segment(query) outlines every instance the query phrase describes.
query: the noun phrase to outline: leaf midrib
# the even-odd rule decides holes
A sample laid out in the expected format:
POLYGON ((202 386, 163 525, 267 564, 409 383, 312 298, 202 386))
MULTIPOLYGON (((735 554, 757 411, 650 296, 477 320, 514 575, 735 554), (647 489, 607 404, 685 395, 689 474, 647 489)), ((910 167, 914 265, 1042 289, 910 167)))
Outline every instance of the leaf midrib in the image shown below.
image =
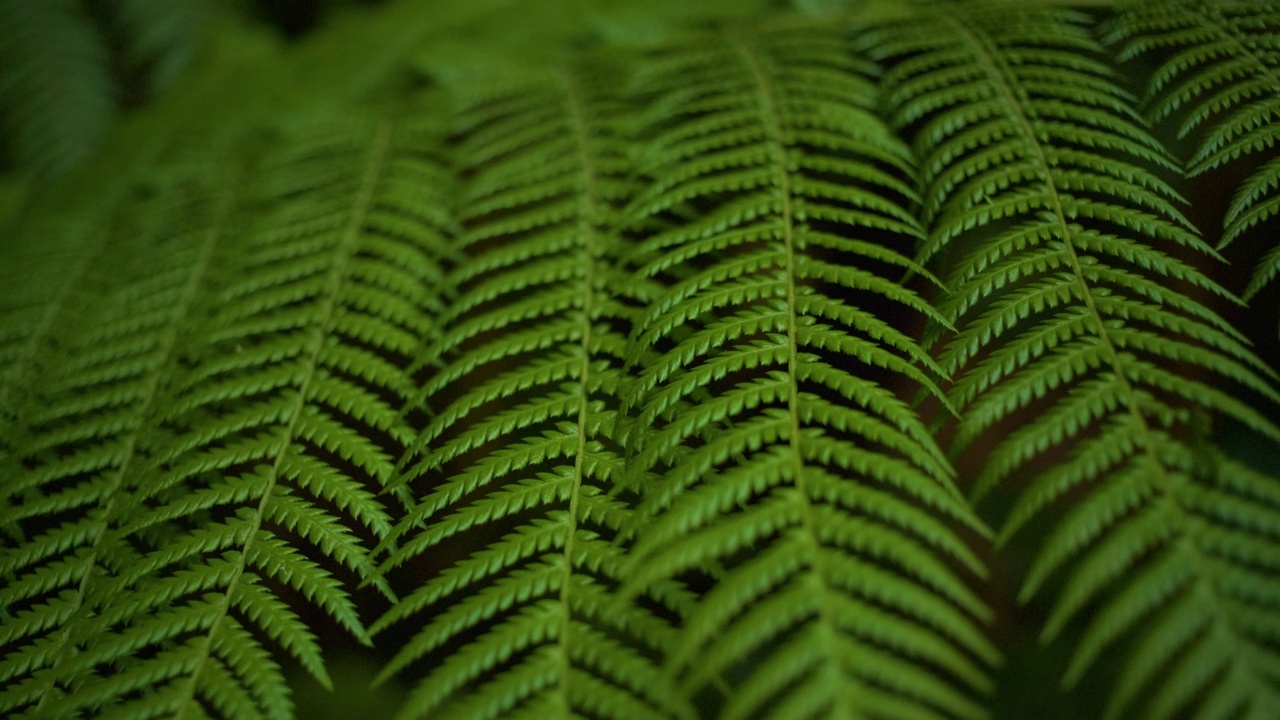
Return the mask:
MULTIPOLYGON (((777 183, 785 260, 785 283, 787 358, 789 443, 795 500, 799 506, 803 540, 810 558, 808 578, 816 592, 817 622, 822 628, 817 634, 822 640, 826 657, 825 670, 834 675, 836 684, 843 679, 838 676, 841 654, 834 641, 841 633, 832 616, 826 599, 834 591, 827 581, 814 512, 805 483, 804 461, 801 446, 798 371, 799 362, 796 276, 797 272, 796 241, 797 230, 783 121, 773 80, 742 36, 731 36, 732 48, 742 59, 759 89, 760 112, 777 183)), ((834 702, 844 717, 856 717, 847 701, 848 693, 834 692, 834 702)))
POLYGON ((584 478, 590 403, 591 344, 592 340, 597 249, 596 244, 598 209, 597 168, 591 150, 583 93, 576 78, 566 70, 560 78, 568 105, 570 124, 580 162, 579 206, 577 228, 581 236, 580 252, 584 260, 581 285, 582 291, 579 384, 579 404, 577 416, 577 442, 569 501, 566 535, 562 550, 563 560, 559 598, 561 625, 557 640, 557 654, 560 666, 557 680, 558 696, 564 717, 573 717, 570 678, 572 666, 571 637, 573 624, 570 602, 574 571, 573 555, 578 523, 578 507, 584 478))

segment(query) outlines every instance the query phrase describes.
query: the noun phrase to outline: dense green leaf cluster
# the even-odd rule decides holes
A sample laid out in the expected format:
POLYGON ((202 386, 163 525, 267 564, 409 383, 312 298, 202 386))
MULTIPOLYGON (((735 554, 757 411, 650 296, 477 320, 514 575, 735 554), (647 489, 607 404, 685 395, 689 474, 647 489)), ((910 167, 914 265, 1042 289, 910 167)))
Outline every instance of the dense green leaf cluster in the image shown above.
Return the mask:
POLYGON ((402 4, 319 37, 293 60, 256 56, 217 70, 120 132, 105 158, 31 203, 0 245, 0 715, 18 718, 293 718, 297 673, 329 687, 336 633, 372 649, 382 682, 409 681, 399 718, 901 718, 1011 717, 1020 688, 1008 669, 1025 626, 1041 640, 1033 671, 1051 676, 1036 708, 1085 695, 1080 716, 1263 720, 1280 711, 1280 438, 1280 377, 1255 346, 1274 348, 1277 180, 1278 6, 1247 3, 1137 3, 1087 10, 1019 3, 821 3, 668 26, 614 8, 508 48, 536 13, 489 20, 481 51, 458 44, 476 17, 402 4), (1233 182, 1231 202, 1182 198, 1208 178, 1233 182), (1220 255, 1248 247, 1259 257, 1232 256, 1253 279, 1231 278, 1220 255), (1264 323, 1243 324, 1238 283, 1264 323))

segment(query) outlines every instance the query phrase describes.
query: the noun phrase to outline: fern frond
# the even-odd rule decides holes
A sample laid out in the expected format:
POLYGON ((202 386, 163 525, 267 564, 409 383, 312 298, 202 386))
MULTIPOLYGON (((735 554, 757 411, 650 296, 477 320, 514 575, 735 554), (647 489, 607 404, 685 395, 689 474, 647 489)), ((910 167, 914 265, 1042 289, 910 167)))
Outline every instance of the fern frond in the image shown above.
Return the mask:
POLYGON ((460 214, 465 229, 458 243, 459 262, 447 282, 454 295, 423 393, 434 414, 414 444, 403 481, 422 488, 419 502, 394 533, 402 541, 388 564, 401 566, 469 532, 503 536, 421 584, 374 627, 376 631, 426 614, 425 625, 382 672, 384 677, 460 641, 463 649, 434 664, 402 710, 401 717, 655 718, 691 716, 691 710, 672 699, 653 662, 675 633, 667 620, 638 604, 614 604, 625 549, 614 542, 630 511, 623 501, 610 495, 622 473, 621 451, 613 438, 628 330, 627 280, 617 269, 616 205, 628 196, 627 163, 618 122, 625 112, 607 89, 609 75, 600 69, 579 68, 463 88, 457 128, 458 163, 465 182, 460 214))
MULTIPOLYGON (((973 494, 1017 482, 1016 501, 999 537, 1001 543, 1070 492, 1081 497, 1048 535, 1019 596, 1026 602, 1056 572, 1068 575, 1041 638, 1050 641, 1087 608, 1096 605, 1064 681, 1073 685, 1116 640, 1142 630, 1170 641, 1139 644, 1127 656, 1124 683, 1111 695, 1110 718, 1130 714, 1139 690, 1150 691, 1147 717, 1164 718, 1195 704, 1194 717, 1219 717, 1219 701, 1260 714, 1274 698, 1274 677, 1258 652, 1254 631, 1240 624, 1225 567, 1193 516, 1202 469, 1186 449, 1200 413, 1224 414, 1273 439, 1280 433, 1262 413, 1226 390, 1276 400, 1275 374, 1205 302, 1206 296, 1238 301, 1173 252, 1214 254, 1175 208, 1181 199, 1159 175, 1175 166, 1147 131, 1102 62, 1084 16, 1067 11, 1016 12, 980 7, 931 20, 890 25, 866 42, 893 65, 886 77, 896 123, 913 135, 923 161, 933 230, 924 255, 945 261, 952 294, 940 306, 957 330, 942 350, 942 366, 957 378, 951 395, 962 414, 955 448, 985 457, 973 494), (1191 646, 1191 636, 1163 636, 1186 611, 1178 598, 1190 598, 1215 639, 1193 647, 1225 672, 1191 686, 1188 678, 1152 672, 1191 646)), ((1248 547, 1278 529, 1224 527, 1219 530, 1248 547)))
POLYGON ((394 458, 410 438, 398 406, 411 392, 402 368, 417 346, 398 347, 397 337, 423 337, 429 324, 435 247, 383 228, 407 217, 426 230, 432 227, 418 180, 430 158, 390 127, 291 129, 255 184, 238 193, 231 177, 216 192, 178 203, 174 189, 157 197, 161 218, 129 221, 130 240, 149 243, 145 275, 122 278, 101 311, 102 317, 44 383, 51 388, 40 411, 21 416, 30 428, 25 472, 10 486, 5 522, 32 528, 31 538, 6 557, 6 653, 0 704, 13 717, 132 716, 290 717, 292 707, 273 644, 327 684, 319 646, 290 597, 304 598, 359 638, 368 639, 345 583, 377 579, 367 550, 387 533, 390 519, 373 496, 392 475, 394 458), (57 623, 36 625, 25 622, 27 608, 54 613, 57 623), (68 501, 53 505, 32 499, 61 497, 68 501))
MULTIPOLYGON (((26 415, 39 407, 38 389, 47 373, 56 376, 57 370, 48 368, 50 351, 61 342, 60 332, 79 330, 81 320, 94 308, 95 290, 102 278, 120 269, 117 261, 121 256, 104 253, 110 233, 107 229, 112 202, 101 199, 86 204, 75 218, 40 216, 16 227, 6 246, 6 261, 0 268, 0 448, 0 473, 7 477, 16 476, 26 438, 26 415)), ((7 487, 0 494, 0 507, 9 502, 16 494, 7 487)), ((5 533, 22 536, 16 525, 2 526, 5 533)))
POLYGON ((26 370, 24 381, 35 381, 44 391, 40 396, 19 396, 5 436, 25 441, 4 458, 7 478, 1 524, 20 529, 18 546, 6 555, 4 605, 12 612, 3 625, 8 659, 1 674, 0 709, 7 714, 48 714, 47 706, 57 700, 59 685, 73 677, 69 670, 93 613, 97 582, 136 559, 136 548, 112 541, 112 529, 124 515, 141 447, 161 406, 159 379, 176 363, 179 331, 193 310, 194 293, 207 279, 218 232, 201 232, 202 223, 215 227, 225 213, 192 175, 176 183, 172 196, 134 209, 138 231, 107 239, 117 258, 147 251, 152 260, 146 268, 119 262, 81 269, 98 287, 121 280, 96 307, 85 304, 85 287, 52 285, 63 293, 47 306, 38 331, 29 338, 48 354, 57 345, 41 339, 67 299, 81 296, 77 310, 88 315, 89 324, 71 326, 78 331, 74 343, 56 356, 61 360, 26 370), (14 617, 58 607, 55 622, 37 626, 11 623, 14 617))
POLYGON ((988 612, 957 570, 984 573, 960 530, 982 531, 952 484, 952 469, 915 411, 899 397, 909 387, 936 393, 940 369, 902 326, 937 314, 903 282, 910 272, 929 275, 903 255, 922 233, 909 208, 914 199, 911 154, 871 111, 877 99, 871 67, 853 57, 837 33, 806 30, 696 37, 646 57, 640 87, 647 106, 640 163, 650 180, 628 211, 640 242, 632 256, 640 275, 664 286, 635 324, 632 354, 650 346, 657 352, 627 392, 637 417, 631 482, 645 497, 634 553, 632 586, 692 575, 711 583, 687 618, 666 667, 686 698, 723 688, 721 717, 982 717, 975 695, 989 687, 985 669, 996 654, 979 629, 988 612))
POLYGON ((1083 594, 1094 579, 1136 552, 1154 551, 1160 554, 1096 620, 1097 631, 1085 637, 1068 673, 1075 676, 1104 649, 1108 640, 1133 616, 1158 603, 1169 607, 1141 638, 1131 663, 1119 677, 1109 707, 1110 717, 1121 717, 1143 690, 1162 681, 1170 688, 1154 698, 1147 712, 1151 718, 1170 718, 1203 695, 1196 717, 1265 717, 1280 704, 1280 687, 1273 670, 1280 662, 1280 654, 1273 645, 1276 600, 1280 598, 1275 557, 1280 519, 1280 478, 1259 472, 1213 451, 1209 458, 1183 446, 1165 460, 1178 482, 1178 505, 1187 514, 1181 518, 1167 508, 1149 507, 1122 532, 1115 533, 1067 588, 1067 596, 1083 594), (1179 551, 1174 537, 1179 526, 1189 526, 1196 534, 1197 554, 1179 551), (1197 568, 1184 564, 1200 555, 1208 584, 1196 583, 1197 568))
MULTIPOLYGON (((1280 9, 1270 0, 1252 0, 1241 2, 1149 2, 1126 4, 1112 22, 1107 40, 1121 46, 1120 58, 1131 59, 1158 52, 1163 60, 1150 81, 1153 116, 1159 121, 1178 114, 1181 118, 1179 136, 1184 137, 1201 128, 1204 134, 1187 170, 1196 176, 1251 154, 1263 154, 1263 164, 1240 185, 1224 219, 1225 229, 1218 246, 1224 247, 1280 211, 1280 158, 1276 158, 1277 124, 1280 120, 1280 46, 1275 42, 1280 29, 1280 9)), ((1248 300, 1280 272, 1280 243, 1257 267, 1245 293, 1248 300)))

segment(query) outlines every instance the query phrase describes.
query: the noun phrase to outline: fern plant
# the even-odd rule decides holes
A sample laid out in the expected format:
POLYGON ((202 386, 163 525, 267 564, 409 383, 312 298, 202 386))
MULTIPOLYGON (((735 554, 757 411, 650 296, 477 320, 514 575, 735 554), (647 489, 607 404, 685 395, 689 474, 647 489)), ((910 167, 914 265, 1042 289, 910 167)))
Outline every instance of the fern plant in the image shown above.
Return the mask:
POLYGON ((381 683, 406 685, 398 718, 964 718, 1009 717, 1272 718, 1280 709, 1279 663, 1280 393, 1269 283, 1276 273, 1274 115, 1277 5, 1252 0, 1229 3, 882 3, 683 7, 677 24, 614 7, 576 16, 557 3, 523 5, 484 20, 475 9, 403 3, 345 21, 300 47, 214 67, 120 129, 104 157, 33 199, 4 241, 0 303, 0 715, 18 718, 294 718, 301 677, 332 688, 335 651, 367 658, 381 683), (1231 199, 1205 198, 1207 187, 1230 182, 1231 199))
POLYGON ((890 389, 899 383, 937 393, 938 366, 913 338, 894 327, 888 317, 938 314, 901 280, 911 271, 923 272, 906 255, 923 232, 907 206, 913 195, 911 154, 872 112, 876 96, 866 67, 847 54, 842 36, 809 28, 797 32, 692 39, 647 67, 639 91, 654 98, 641 133, 650 139, 639 168, 652 178, 629 209, 637 228, 636 272, 664 287, 634 324, 632 357, 641 359, 644 346, 660 350, 638 373, 628 398, 637 415, 630 483, 644 494, 631 583, 638 585, 695 571, 711 572, 715 580, 690 613, 668 663, 691 691, 704 684, 724 684, 724 717, 747 717, 769 706, 778 717, 948 714, 979 717, 979 706, 955 687, 986 688, 983 665, 996 655, 977 625, 989 612, 953 566, 984 572, 954 526, 983 530, 953 484, 952 470, 919 415, 890 389))
POLYGON ((1167 673, 1144 717, 1168 718, 1220 673, 1211 712, 1274 707, 1265 621, 1247 614, 1259 599, 1236 585, 1267 585, 1267 572, 1229 549, 1267 542, 1266 533, 1207 517, 1213 507, 1266 491, 1268 480, 1246 475, 1212 489, 1216 469, 1197 454, 1193 424, 1207 413, 1228 417, 1275 441, 1280 435, 1270 420, 1215 385, 1234 382, 1274 402, 1273 371, 1249 350, 1236 331, 1189 294, 1231 295, 1172 253, 1181 248, 1212 253, 1176 208, 1177 194, 1153 169, 1174 169, 1174 162, 1142 128, 1108 69, 1089 58, 1099 50, 1077 16, 1067 11, 1027 14, 978 12, 953 14, 940 23, 900 23, 872 39, 876 52, 896 60, 885 81, 898 125, 913 125, 928 193, 924 208, 934 230, 923 252, 926 258, 972 242, 947 275, 950 294, 940 305, 957 331, 940 351, 961 417, 954 442, 959 450, 987 456, 973 482, 976 497, 1011 479, 1022 485, 996 542, 1007 543, 1031 518, 1070 491, 1082 493, 1039 550, 1019 596, 1024 600, 1043 586, 1048 576, 1074 562, 1042 632, 1050 641, 1078 614, 1091 606, 1092 616, 1063 680, 1072 685, 1116 639, 1149 618, 1152 628, 1120 676, 1107 716, 1117 717, 1163 667, 1167 673))
MULTIPOLYGON (((1122 45, 1120 59, 1158 51, 1168 55, 1151 80, 1152 117, 1162 120, 1179 113, 1184 115, 1178 134, 1185 137, 1201 126, 1207 127, 1197 150, 1188 162, 1188 172, 1195 176, 1225 165, 1241 156, 1269 150, 1275 143, 1274 130, 1268 126, 1280 110, 1277 106, 1277 48, 1272 40, 1276 30, 1273 4, 1261 2, 1200 5, 1147 3, 1127 9, 1116 17, 1108 41, 1122 45)), ((1218 245, 1222 248, 1275 215, 1280 204, 1280 164, 1273 157, 1263 157, 1261 166, 1239 187, 1223 220, 1225 228, 1218 245)), ((1280 272, 1280 246, 1273 246, 1259 263, 1243 297, 1250 298, 1280 272)))

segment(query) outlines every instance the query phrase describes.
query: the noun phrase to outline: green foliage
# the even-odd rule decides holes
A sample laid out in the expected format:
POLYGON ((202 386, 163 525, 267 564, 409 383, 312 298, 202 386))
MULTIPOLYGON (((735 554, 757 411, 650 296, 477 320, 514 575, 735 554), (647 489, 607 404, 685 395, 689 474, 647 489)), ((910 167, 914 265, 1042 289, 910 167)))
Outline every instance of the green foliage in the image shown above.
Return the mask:
POLYGON ((56 175, 83 161, 101 144, 113 120, 117 101, 106 57, 108 52, 103 38, 77 0, 50 0, 43 2, 4 0, 0 4, 0 116, 4 149, 13 155, 12 163, 40 174, 56 175))
MULTIPOLYGON (((1277 142, 1276 120, 1280 118, 1280 48, 1275 41, 1278 26, 1273 2, 1239 2, 1212 4, 1151 2, 1127 8, 1115 18, 1109 41, 1122 44, 1121 59, 1152 53, 1165 55, 1149 86, 1153 97, 1152 116, 1159 121, 1176 114, 1183 115, 1178 136, 1184 137, 1203 126, 1199 147, 1187 166, 1192 176, 1207 172, 1249 154, 1263 154, 1261 165, 1239 188, 1224 218, 1225 230, 1218 247, 1226 245, 1280 212, 1280 163, 1271 151, 1277 142)), ((1243 297, 1249 298, 1280 273, 1280 243, 1276 243, 1258 266, 1243 297)))
MULTIPOLYGON (((231 53, 120 130, 101 159, 33 196, 0 245, 0 715, 13 718, 294 718, 298 679, 351 692, 333 670, 365 652, 380 683, 406 683, 399 718, 1009 718, 1021 689, 1005 667, 1025 631, 1041 641, 1024 675, 1052 677, 1034 703, 1046 717, 1271 718, 1280 707, 1280 477, 1280 384, 1272 364, 1274 307, 1245 308, 1276 273, 1276 252, 1242 261, 1252 280, 1226 273, 1222 257, 1275 230, 1275 3, 1142 3, 1090 9, 986 3, 796 3, 799 11, 682 2, 681 23, 664 23, 637 7, 548 2, 489 17, 459 6, 404 3, 348 20, 291 52, 231 53), (1204 196, 1207 177, 1243 178, 1217 216, 1204 196)), ((120 4, 121 20, 159 82, 179 44, 147 26, 149 1, 120 4)))
MULTIPOLYGON (((94 158, 125 109, 140 106, 163 95, 202 56, 210 55, 209 39, 245 34, 256 9, 281 5, 265 0, 234 2, 207 0, 0 0, 0 169, 30 174, 40 183, 62 175, 94 158)), ((262 18, 289 25, 298 16, 313 22, 321 10, 319 0, 284 3, 284 18, 262 18)))
MULTIPOLYGON (((957 452, 985 458, 973 484, 976 497, 1014 479, 1022 486, 997 542, 1006 543, 1037 514, 1069 492, 1074 507, 1048 534, 1024 582, 1022 600, 1041 590, 1048 576, 1073 564, 1042 633, 1050 641, 1087 608, 1092 614, 1064 680, 1073 685, 1120 636, 1147 620, 1155 628, 1152 641, 1138 646, 1109 705, 1108 717, 1122 716, 1138 690, 1152 681, 1172 651, 1179 657, 1155 686, 1156 703, 1142 717, 1167 718, 1206 683, 1222 683, 1213 700, 1228 709, 1275 702, 1275 690, 1264 669, 1280 659, 1253 646, 1267 637, 1267 624, 1240 617, 1246 607, 1266 612, 1266 602, 1226 581, 1267 586, 1266 573, 1223 547, 1265 547, 1269 525, 1204 527, 1220 497, 1206 503, 1203 474, 1213 472, 1186 443, 1198 418, 1215 413, 1278 441, 1280 431, 1260 412, 1219 388, 1235 384, 1277 403, 1274 375, 1232 327, 1190 295, 1197 292, 1230 298, 1230 293, 1172 254, 1178 247, 1213 254, 1173 205, 1179 195, 1154 171, 1177 166, 1142 128, 1108 68, 1092 59, 1100 50, 1084 26, 1089 18, 1066 12, 957 12, 935 23, 913 20, 888 27, 867 43, 893 63, 885 82, 898 126, 912 126, 927 189, 924 209, 933 229, 924 257, 967 249, 945 275, 951 293, 939 306, 957 330, 939 351, 961 418, 955 441, 957 452), (1130 585, 1121 592, 1112 583, 1131 572, 1130 585), (1217 628, 1210 637, 1196 637, 1206 627, 1217 628)), ((1260 490, 1252 476, 1236 489, 1247 494, 1260 490)))
POLYGON ((630 483, 644 494, 630 581, 635 586, 714 567, 718 582, 691 609, 668 663, 690 695, 713 682, 726 683, 723 717, 745 717, 772 705, 772 717, 982 716, 981 707, 963 692, 989 686, 982 664, 996 658, 978 625, 989 613, 953 567, 960 564, 981 575, 982 565, 954 530, 983 528, 952 483, 952 470, 919 416, 889 389, 901 383, 935 392, 940 370, 916 340, 892 326, 890 318, 938 314, 901 280, 916 266, 906 255, 923 232, 909 209, 913 165, 909 151, 876 116, 872 68, 849 54, 841 35, 807 28, 789 32, 691 38, 646 63, 637 88, 650 107, 642 119, 639 169, 649 182, 629 207, 638 276, 660 286, 633 325, 631 357, 640 362, 647 347, 658 351, 637 372, 627 398, 637 417, 630 483))

